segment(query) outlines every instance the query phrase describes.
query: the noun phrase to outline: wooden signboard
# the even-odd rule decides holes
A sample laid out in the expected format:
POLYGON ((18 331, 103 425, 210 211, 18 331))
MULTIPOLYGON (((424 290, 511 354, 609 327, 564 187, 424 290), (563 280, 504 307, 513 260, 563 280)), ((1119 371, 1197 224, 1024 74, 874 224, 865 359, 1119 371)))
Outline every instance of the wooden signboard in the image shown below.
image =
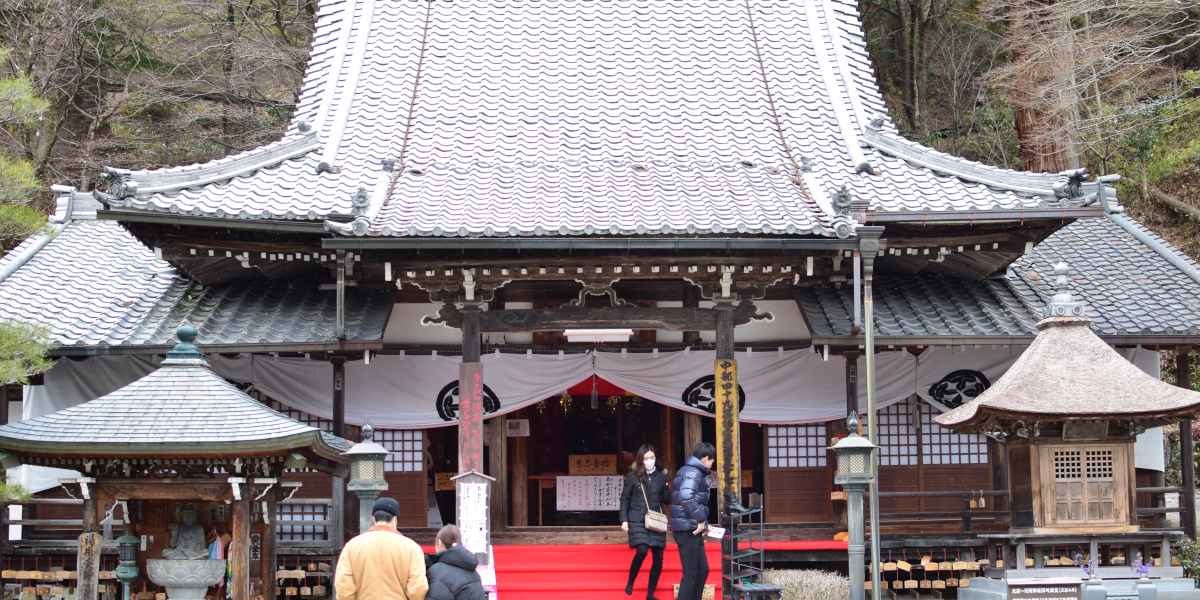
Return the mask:
POLYGON ((79 542, 77 558, 78 586, 77 599, 82 600, 96 600, 98 596, 99 574, 101 554, 102 536, 97 533, 84 533, 79 536, 79 542))
POLYGON ((618 476, 561 476, 556 479, 557 502, 556 507, 558 511, 598 511, 619 510, 623 478, 618 476))
POLYGON ((617 455, 568 455, 568 474, 574 476, 599 475, 617 475, 617 455))
POLYGON ((455 491, 456 487, 454 481, 451 479, 457 474, 453 473, 435 473, 435 491, 455 491))
POLYGON ((1007 580, 1008 588, 1007 600, 1081 600, 1082 588, 1081 580, 1077 578, 1061 577, 1063 578, 1039 578, 1011 579, 1007 580))

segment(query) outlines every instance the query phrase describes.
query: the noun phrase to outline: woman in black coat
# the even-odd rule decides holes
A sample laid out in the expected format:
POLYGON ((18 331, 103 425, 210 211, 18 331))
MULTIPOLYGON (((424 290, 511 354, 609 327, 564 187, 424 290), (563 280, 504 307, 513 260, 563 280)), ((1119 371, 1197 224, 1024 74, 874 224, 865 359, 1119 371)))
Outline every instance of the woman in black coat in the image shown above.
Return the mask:
POLYGON ((622 522, 622 529, 628 533, 630 547, 636 550, 630 569, 629 577, 625 590, 626 595, 632 595, 633 585, 648 552, 653 556, 648 585, 647 600, 655 600, 654 592, 662 569, 663 553, 666 543, 666 533, 646 530, 644 522, 648 510, 665 512, 664 506, 670 502, 670 488, 665 470, 656 466, 656 451, 652 445, 644 444, 639 448, 633 465, 625 480, 622 492, 619 515, 622 522))
POLYGON ((475 555, 461 545, 461 533, 456 525, 446 525, 438 533, 434 544, 439 553, 432 557, 433 563, 427 570, 429 588, 426 596, 426 600, 487 600, 487 594, 482 585, 480 576, 475 569, 477 562, 475 555))

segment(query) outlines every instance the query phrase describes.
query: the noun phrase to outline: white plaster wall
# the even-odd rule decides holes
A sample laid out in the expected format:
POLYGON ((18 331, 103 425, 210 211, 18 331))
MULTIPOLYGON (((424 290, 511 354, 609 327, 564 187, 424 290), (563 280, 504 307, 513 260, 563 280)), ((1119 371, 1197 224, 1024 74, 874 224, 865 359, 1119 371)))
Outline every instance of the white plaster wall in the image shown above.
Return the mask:
POLYGON ((397 303, 393 307, 383 338, 384 344, 433 345, 461 345, 462 335, 459 329, 447 327, 443 325, 423 326, 420 321, 426 316, 436 316, 441 304, 437 303, 397 303))

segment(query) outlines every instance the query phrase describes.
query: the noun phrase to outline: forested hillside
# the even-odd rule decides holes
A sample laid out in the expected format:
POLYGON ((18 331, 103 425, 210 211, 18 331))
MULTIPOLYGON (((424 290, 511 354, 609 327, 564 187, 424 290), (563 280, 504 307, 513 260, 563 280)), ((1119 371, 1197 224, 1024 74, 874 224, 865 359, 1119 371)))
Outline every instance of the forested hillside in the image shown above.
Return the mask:
MULTIPOLYGON (((1200 258, 1200 48, 1200 0, 860 0, 869 51, 894 121, 908 137, 948 152, 998 166, 1053 172, 1086 165, 1092 173, 1122 173, 1122 199, 1132 214, 1200 258)), ((318 0, 0 0, 0 243, 7 248, 39 227, 49 202, 48 184, 63 183, 86 189, 101 185, 102 166, 149 168, 206 161, 277 139, 291 116, 303 75, 318 0)))

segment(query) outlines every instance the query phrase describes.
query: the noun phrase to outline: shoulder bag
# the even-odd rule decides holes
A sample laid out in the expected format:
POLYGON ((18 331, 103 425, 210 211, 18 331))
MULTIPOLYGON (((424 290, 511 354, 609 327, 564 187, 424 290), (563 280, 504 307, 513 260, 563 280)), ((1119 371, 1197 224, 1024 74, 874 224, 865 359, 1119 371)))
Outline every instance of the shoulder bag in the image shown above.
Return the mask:
POLYGON ((650 510, 644 482, 641 487, 646 504, 647 510, 644 520, 644 525, 647 530, 661 533, 666 532, 669 528, 669 519, 665 514, 659 511, 654 511, 650 510))

